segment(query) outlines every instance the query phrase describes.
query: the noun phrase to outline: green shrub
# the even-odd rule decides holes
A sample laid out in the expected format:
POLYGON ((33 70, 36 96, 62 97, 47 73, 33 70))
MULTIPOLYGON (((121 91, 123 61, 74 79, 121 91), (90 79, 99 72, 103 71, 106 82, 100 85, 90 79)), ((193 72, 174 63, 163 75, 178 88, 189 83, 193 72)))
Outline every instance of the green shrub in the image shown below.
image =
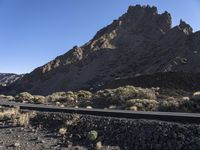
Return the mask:
POLYGON ((127 101, 126 104, 126 108, 130 110, 135 107, 136 108, 138 109, 136 110, 143 111, 152 111, 157 110, 158 104, 159 103, 155 100, 141 99, 131 99, 127 101))
POLYGON ((77 95, 78 100, 90 100, 92 97, 92 93, 88 91, 82 90, 79 91, 74 94, 77 95))
POLYGON ((44 104, 46 101, 45 97, 43 96, 38 95, 34 95, 33 102, 33 103, 38 104, 44 104))
POLYGON ((176 101, 169 101, 165 100, 161 102, 160 103, 158 110, 161 111, 178 111, 179 107, 179 103, 176 101))
POLYGON ((28 101, 26 102, 31 102, 34 98, 30 93, 26 92, 21 92, 23 93, 19 93, 19 94, 15 96, 15 101, 19 102, 28 101))
POLYGON ((12 96, 2 95, 0 95, 0 100, 5 100, 12 101, 16 99, 12 96))
POLYGON ((176 112, 198 112, 198 110, 199 104, 194 101, 193 100, 188 98, 189 97, 184 97, 181 99, 180 99, 169 97, 169 98, 165 100, 160 102, 158 109, 158 111, 176 112))
POLYGON ((88 131, 87 138, 91 141, 95 141, 96 140, 98 136, 98 132, 94 130, 93 130, 89 132, 88 131))
POLYGON ((53 93, 50 95, 48 95, 46 99, 51 102, 62 102, 73 101, 77 99, 77 97, 74 93, 70 91, 71 92, 59 92, 53 93))
POLYGON ((193 95, 191 99, 194 100, 200 101, 200 92, 196 92, 194 93, 193 94, 193 95))
POLYGON ((101 99, 101 100, 113 105, 124 105, 125 102, 130 99, 156 99, 156 95, 154 90, 149 89, 145 89, 137 87, 131 86, 127 86, 123 87, 120 87, 116 89, 109 89, 97 91, 94 95, 94 99, 101 99))

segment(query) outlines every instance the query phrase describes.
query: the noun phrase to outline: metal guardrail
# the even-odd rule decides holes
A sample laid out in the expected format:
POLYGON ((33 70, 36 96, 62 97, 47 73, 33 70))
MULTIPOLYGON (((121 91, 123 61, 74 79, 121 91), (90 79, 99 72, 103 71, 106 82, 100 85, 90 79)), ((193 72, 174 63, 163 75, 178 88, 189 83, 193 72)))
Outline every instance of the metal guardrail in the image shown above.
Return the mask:
POLYGON ((107 117, 126 118, 131 119, 140 119, 155 120, 172 122, 189 123, 200 124, 200 114, 198 113, 187 113, 171 112, 167 112, 139 111, 116 110, 95 109, 77 108, 69 108, 67 107, 63 108, 56 106, 40 104, 29 104, 25 103, 7 102, 2 102, 1 100, 0 105, 1 106, 8 107, 17 106, 24 110, 30 110, 46 112, 51 112, 70 113, 75 113, 80 114, 100 116, 107 117))

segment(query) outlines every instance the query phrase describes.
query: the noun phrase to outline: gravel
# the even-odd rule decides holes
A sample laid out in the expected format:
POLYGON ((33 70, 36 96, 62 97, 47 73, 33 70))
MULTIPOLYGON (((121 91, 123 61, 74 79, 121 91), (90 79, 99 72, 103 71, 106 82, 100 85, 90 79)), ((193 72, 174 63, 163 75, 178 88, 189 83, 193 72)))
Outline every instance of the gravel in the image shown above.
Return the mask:
POLYGON ((42 113, 32 120, 33 125, 36 126, 40 125, 41 127, 50 131, 55 132, 61 127, 65 126, 68 130, 67 134, 61 139, 61 143, 66 146, 71 145, 67 143, 72 143, 76 145, 87 147, 87 149, 92 149, 97 142, 101 141, 103 146, 113 146, 118 147, 123 150, 162 150, 173 150, 171 149, 180 150, 200 150, 200 125, 190 124, 172 123, 161 121, 138 120, 130 119, 122 119, 105 117, 101 117, 85 115, 73 115, 58 113, 42 113), (99 134, 96 140, 92 142, 87 139, 87 134, 91 131, 95 131, 99 134))
POLYGON ((13 126, 7 126, 3 125, 5 126, 0 126, 0 150, 40 150, 45 149, 43 150, 54 149, 57 145, 58 147, 58 138, 53 137, 53 135, 47 132, 46 132, 39 130, 37 131, 30 128, 19 127, 13 126))
POLYGON ((47 150, 51 149, 56 150, 75 150, 73 149, 82 150, 94 149, 103 150, 173 150, 200 150, 200 125, 196 124, 184 124, 172 122, 168 122, 153 120, 141 120, 120 118, 103 117, 84 115, 60 113, 37 112, 36 116, 30 120, 30 124, 26 127, 15 126, 7 122, 0 121, 0 150, 47 150), (59 132, 64 128, 66 132, 59 132))

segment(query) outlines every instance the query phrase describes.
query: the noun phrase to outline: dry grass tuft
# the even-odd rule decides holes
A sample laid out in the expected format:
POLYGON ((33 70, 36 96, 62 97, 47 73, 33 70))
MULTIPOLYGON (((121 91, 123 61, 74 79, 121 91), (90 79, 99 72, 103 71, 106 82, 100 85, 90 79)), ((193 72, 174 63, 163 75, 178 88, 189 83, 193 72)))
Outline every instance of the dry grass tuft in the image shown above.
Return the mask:
POLYGON ((80 120, 80 115, 78 114, 74 114, 70 116, 72 117, 68 120, 66 120, 65 124, 66 126, 77 125, 80 120))
POLYGON ((1 108, 0 113, 0 120, 4 121, 8 121, 12 123, 14 124, 12 125, 27 126, 28 126, 30 122, 30 119, 34 117, 35 117, 36 113, 34 112, 26 112, 22 113, 19 108, 20 107, 14 107, 12 108, 1 108))
POLYGON ((59 134, 62 136, 66 134, 67 130, 67 128, 63 128, 65 127, 59 129, 59 134))
POLYGON ((19 113, 19 109, 17 108, 1 108, 0 111, 0 120, 11 119, 16 117, 19 113))
POLYGON ((35 112, 27 112, 25 113, 19 114, 16 120, 15 119, 15 124, 22 126, 28 126, 30 123, 30 119, 34 117, 36 114, 35 112))
POLYGON ((192 99, 195 100, 200 100, 200 91, 198 92, 193 93, 192 99))

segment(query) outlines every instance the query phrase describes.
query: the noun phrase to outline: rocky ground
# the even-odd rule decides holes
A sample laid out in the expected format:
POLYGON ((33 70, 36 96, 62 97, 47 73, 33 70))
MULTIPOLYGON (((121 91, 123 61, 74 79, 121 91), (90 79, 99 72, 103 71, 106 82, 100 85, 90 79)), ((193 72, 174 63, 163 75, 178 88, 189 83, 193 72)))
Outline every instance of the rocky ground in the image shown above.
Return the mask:
MULTIPOLYGON (((43 114, 38 116, 38 122, 45 128, 55 130, 58 125, 65 126, 69 132, 65 134, 63 141, 66 144, 70 142, 80 145, 84 145, 88 148, 94 148, 99 141, 104 145, 110 145, 117 146, 123 150, 144 150, 148 149, 157 150, 169 150, 173 149, 182 150, 196 150, 200 148, 200 135, 199 137, 200 130, 200 126, 198 125, 181 124, 177 123, 172 123, 157 121, 142 120, 124 119, 111 118, 107 117, 87 116, 88 115, 81 116, 73 121, 69 123, 69 122, 73 117, 61 114, 47 114, 45 115, 43 114), (92 130, 98 133, 97 137, 94 141, 88 140, 88 135, 92 130), (48 125, 44 122, 50 122, 51 119, 55 121, 48 125), (62 116, 67 117, 64 120, 62 116), (40 120, 44 121, 42 124, 40 120)), ((33 121, 37 124, 37 119, 33 121)))
POLYGON ((200 125, 196 124, 185 124, 152 120, 152 121, 147 120, 121 119, 115 118, 73 114, 53 113, 47 113, 35 112, 35 115, 30 115, 25 120, 19 117, 31 112, 20 112, 17 117, 12 116, 9 121, 9 116, 1 118, 0 133, 0 149, 29 150, 34 149, 38 150, 49 149, 68 149, 85 150, 89 149, 104 150, 147 150, 145 149, 154 150, 170 150, 174 149, 179 150, 200 150, 200 125), (16 123, 12 121, 17 119, 20 123, 16 123), (8 121, 5 121, 6 117, 8 121))
MULTIPOLYGON (((59 138, 61 138, 53 133, 50 133, 47 131, 31 129, 31 128, 18 127, 12 126, 1 126, 0 129, 0 139, 1 137, 0 144, 0 150, 51 150, 49 149, 56 150, 87 150, 88 148, 84 146, 69 146, 67 147, 62 145, 59 138)), ((101 150, 102 149, 109 150, 116 150, 121 149, 117 146, 102 146, 101 150)))
POLYGON ((44 149, 46 150, 51 149, 55 149, 59 147, 58 142, 58 138, 55 138, 52 134, 42 130, 37 130, 29 128, 15 126, 9 125, 1 125, 0 128, 0 150, 40 150, 44 149))

